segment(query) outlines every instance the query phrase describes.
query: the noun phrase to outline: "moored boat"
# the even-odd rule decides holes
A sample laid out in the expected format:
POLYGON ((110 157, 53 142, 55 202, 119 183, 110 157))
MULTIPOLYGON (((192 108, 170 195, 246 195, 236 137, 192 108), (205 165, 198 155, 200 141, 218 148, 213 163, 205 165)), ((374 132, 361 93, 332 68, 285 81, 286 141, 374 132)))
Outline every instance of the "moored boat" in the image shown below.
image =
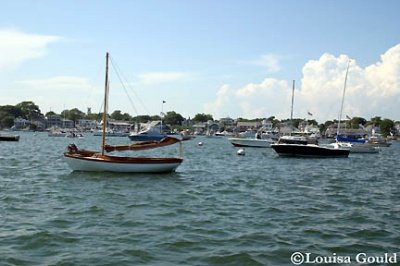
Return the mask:
POLYGON ((344 157, 344 158, 349 156, 350 150, 333 147, 321 146, 313 144, 297 144, 277 143, 270 146, 277 152, 279 156, 286 157, 302 157, 325 158, 337 158, 344 157))
POLYGON ((20 136, 18 135, 12 135, 0 134, 0 141, 19 141, 20 136))
MULTIPOLYGON (((129 133, 127 132, 118 131, 110 130, 106 130, 105 136, 106 135, 108 137, 124 137, 129 136, 129 133)), ((95 131, 93 134, 93 136, 102 136, 102 131, 95 131)))
MULTIPOLYGON (((68 146, 68 151, 64 153, 64 156, 71 169, 75 171, 80 171, 103 172, 103 171, 116 172, 145 173, 158 173, 175 171, 178 166, 182 163, 183 159, 181 158, 159 158, 137 157, 126 157, 106 155, 106 154, 88 150, 79 150, 74 143, 68 146)), ((106 145, 104 149, 109 152, 113 151, 134 150, 142 150, 156 148, 173 144, 180 141, 171 138, 167 138, 159 142, 151 142, 127 145, 116 146, 106 145)))
POLYGON ((381 136, 383 135, 378 134, 373 131, 373 132, 372 136, 368 139, 366 143, 369 145, 376 147, 387 147, 391 146, 391 143, 387 141, 381 136))
POLYGON ((338 148, 349 149, 350 151, 350 153, 378 153, 380 150, 377 148, 371 145, 365 144, 359 144, 344 142, 338 142, 330 145, 337 145, 340 147, 338 148))
POLYGON ((162 125, 160 121, 154 121, 144 130, 134 133, 129 134, 129 139, 133 141, 159 141, 164 138, 167 137, 175 138, 181 140, 182 140, 182 136, 180 133, 172 132, 167 125, 163 124, 162 125))
POLYGON ((271 139, 267 139, 247 138, 228 138, 232 145, 236 147, 247 147, 266 148, 270 148, 273 142, 271 139))
POLYGON ((380 151, 373 147, 366 144, 366 139, 358 134, 346 134, 340 133, 340 126, 344 103, 346 87, 349 68, 350 66, 350 62, 349 60, 346 71, 344 84, 342 97, 340 113, 339 115, 337 131, 335 139, 337 143, 331 144, 338 148, 348 150, 352 153, 377 153, 380 151))
POLYGON ((171 138, 166 138, 158 142, 154 141, 127 145, 112 146, 106 144, 106 127, 109 84, 108 75, 109 55, 107 52, 106 57, 105 92, 104 93, 103 114, 102 139, 101 152, 80 149, 74 144, 70 144, 67 151, 64 154, 64 158, 72 170, 77 171, 82 171, 101 172, 108 171, 112 172, 147 173, 153 173, 170 172, 175 171, 178 166, 182 163, 183 159, 181 157, 163 157, 159 158, 149 157, 141 157, 121 156, 107 155, 106 152, 119 151, 131 151, 151 149, 174 144, 181 141, 171 138))

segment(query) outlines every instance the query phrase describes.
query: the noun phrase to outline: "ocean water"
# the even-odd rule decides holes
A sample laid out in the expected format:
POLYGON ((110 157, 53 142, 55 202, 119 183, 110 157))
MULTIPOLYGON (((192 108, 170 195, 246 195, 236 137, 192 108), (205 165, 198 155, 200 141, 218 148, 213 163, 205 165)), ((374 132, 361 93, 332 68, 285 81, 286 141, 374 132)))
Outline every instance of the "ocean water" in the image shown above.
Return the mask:
MULTIPOLYGON (((246 156, 236 156, 236 149, 224 138, 211 138, 199 137, 183 143, 184 161, 174 174, 125 174, 72 172, 64 161, 62 154, 67 144, 73 141, 81 148, 97 148, 101 138, 86 134, 84 139, 51 138, 45 133, 21 133, 20 142, 0 142, 0 265, 294 265, 291 260, 298 264, 323 264, 325 260, 351 259, 351 265, 362 265, 355 257, 364 252, 371 265, 387 265, 377 262, 377 257, 390 256, 399 263, 400 229, 400 142, 394 142, 390 148, 382 148, 379 154, 356 154, 344 159, 311 159, 279 158, 272 149, 246 149, 246 156)), ((111 138, 110 143, 130 142, 127 138, 111 138)), ((176 152, 176 147, 162 151, 170 154, 176 152)))

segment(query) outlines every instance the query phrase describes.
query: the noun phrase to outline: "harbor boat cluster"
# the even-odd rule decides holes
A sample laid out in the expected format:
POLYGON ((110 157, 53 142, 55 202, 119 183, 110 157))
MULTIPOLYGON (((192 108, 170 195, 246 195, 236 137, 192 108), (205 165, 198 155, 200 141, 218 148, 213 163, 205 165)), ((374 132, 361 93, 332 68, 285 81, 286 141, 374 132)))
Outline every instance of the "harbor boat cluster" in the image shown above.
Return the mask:
MULTIPOLYGON (((285 121, 276 121, 275 117, 256 121, 236 121, 230 118, 223 118, 219 122, 215 121, 208 115, 199 115, 202 121, 195 124, 189 119, 181 122, 181 126, 191 124, 191 129, 186 128, 180 131, 169 126, 163 112, 159 119, 153 120, 146 119, 147 123, 138 123, 132 124, 127 121, 117 121, 109 117, 108 106, 109 76, 109 53, 106 57, 106 68, 102 117, 100 122, 86 119, 68 120, 64 111, 64 118, 53 113, 47 114, 45 119, 40 120, 40 110, 31 102, 24 102, 19 105, 35 113, 39 120, 30 122, 21 118, 15 119, 13 129, 20 129, 29 126, 37 129, 47 127, 49 137, 84 138, 87 133, 100 137, 100 151, 86 150, 78 147, 74 144, 69 145, 64 155, 66 161, 72 170, 81 171, 143 172, 172 172, 183 162, 182 153, 176 157, 163 157, 155 158, 121 155, 116 156, 107 154, 108 152, 147 150, 174 144, 182 141, 191 139, 198 135, 204 135, 208 137, 226 137, 233 146, 243 148, 272 148, 280 157, 322 157, 327 158, 348 157, 350 153, 378 153, 382 147, 388 147, 392 144, 387 141, 373 124, 368 129, 359 124, 357 135, 353 128, 343 128, 342 114, 348 73, 350 61, 346 70, 340 114, 338 120, 325 127, 323 134, 315 120, 298 119, 296 124, 293 117, 294 109, 295 80, 293 83, 290 119, 285 121), (129 138, 134 143, 122 145, 112 148, 107 142, 109 137, 129 138)), ((0 135, 0 141, 19 141, 19 135, 0 135)), ((390 131, 392 138, 400 133, 390 131)), ((244 149, 236 154, 245 155, 244 149)), ((172 112, 175 118, 180 118, 176 113, 172 112)), ((73 109, 74 114, 81 112, 73 109)), ((121 117, 120 111, 115 115, 121 117)), ((90 115, 90 107, 87 114, 90 115)))

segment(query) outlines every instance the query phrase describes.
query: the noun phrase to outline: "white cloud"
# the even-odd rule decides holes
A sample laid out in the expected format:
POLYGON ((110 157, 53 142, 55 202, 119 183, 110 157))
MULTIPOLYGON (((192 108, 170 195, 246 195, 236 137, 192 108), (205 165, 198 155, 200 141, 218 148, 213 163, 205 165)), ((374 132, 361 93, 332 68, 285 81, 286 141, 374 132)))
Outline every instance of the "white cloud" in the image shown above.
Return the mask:
MULTIPOLYGON (((381 56, 380 61, 364 68, 360 67, 355 60, 351 60, 346 89, 345 100, 343 115, 360 116, 368 119, 374 116, 379 116, 400 120, 400 44, 393 47, 381 56)), ((295 93, 294 117, 307 118, 307 112, 313 113, 313 118, 320 122, 338 118, 344 85, 346 69, 350 58, 346 55, 335 56, 325 52, 319 59, 307 61, 303 67, 303 75, 301 82, 297 82, 295 93)), ((259 83, 250 83, 240 88, 232 88, 229 84, 229 95, 221 88, 217 95, 216 100, 206 105, 206 111, 212 112, 216 110, 220 113, 233 113, 245 118, 266 117, 274 115, 281 119, 289 118, 290 114, 291 90, 291 81, 268 78, 259 83), (225 97, 229 97, 229 102, 225 97)))
POLYGON ((252 65, 261 66, 265 68, 266 68, 267 72, 272 73, 278 72, 281 70, 280 61, 281 57, 277 55, 273 54, 264 54, 266 55, 262 55, 259 59, 251 61, 243 62, 252 65))
POLYGON ((43 56, 46 52, 47 47, 49 44, 60 40, 61 38, 57 36, 29 34, 21 32, 15 30, 5 29, 0 29, 0 68, 7 68, 14 67, 21 63, 25 61, 43 56))
POLYGON ((190 74, 181 72, 148 72, 150 73, 145 73, 138 75, 139 79, 139 83, 141 83, 147 85, 159 84, 169 82, 175 82, 184 80, 190 77, 190 74))
MULTIPOLYGON (((57 112, 61 112, 64 107, 68 109, 76 107, 81 108, 85 111, 85 108, 90 106, 97 110, 101 104, 103 89, 97 87, 92 84, 85 78, 70 76, 58 76, 45 79, 26 80, 14 82, 12 86, 12 90, 22 92, 25 98, 33 101, 41 107, 43 112, 49 111, 50 109, 57 112)), ((21 99, 17 99, 12 102, 22 101, 21 99)))
POLYGON ((229 116, 227 115, 229 114, 225 112, 228 110, 232 112, 228 115, 233 115, 237 112, 235 112, 236 107, 235 106, 237 101, 234 92, 230 86, 226 84, 223 84, 218 90, 216 94, 216 98, 214 102, 205 104, 204 109, 208 111, 206 112, 214 114, 214 118, 219 117, 224 117, 229 116))
POLYGON ((370 95, 380 94, 383 96, 390 96, 394 95, 399 94, 400 86, 399 88, 400 80, 400 44, 390 49, 384 54, 381 57, 381 61, 366 68, 365 73, 367 82, 372 85, 371 90, 367 93, 370 95))
POLYGON ((50 92, 51 91, 62 91, 66 92, 71 91, 78 92, 81 90, 85 90, 93 88, 93 84, 92 86, 87 79, 79 77, 69 76, 57 76, 59 77, 54 77, 46 79, 27 80, 21 81, 16 82, 16 84, 33 89, 50 92))
POLYGON ((239 89, 235 89, 226 84, 224 85, 218 90, 215 101, 206 104, 204 109, 208 113, 212 113, 216 119, 223 116, 243 117, 248 118, 263 117, 271 115, 278 115, 276 110, 281 109, 282 113, 289 112, 290 106, 287 107, 287 110, 280 108, 286 101, 291 92, 288 82, 274 79, 265 79, 264 81, 258 84, 254 83, 249 84, 239 89))

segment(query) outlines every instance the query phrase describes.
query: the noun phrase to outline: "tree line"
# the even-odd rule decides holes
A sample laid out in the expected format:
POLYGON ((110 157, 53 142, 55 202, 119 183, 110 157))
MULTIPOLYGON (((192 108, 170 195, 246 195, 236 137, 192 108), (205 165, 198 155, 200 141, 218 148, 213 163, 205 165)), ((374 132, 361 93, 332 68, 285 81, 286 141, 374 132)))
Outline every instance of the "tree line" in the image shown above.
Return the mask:
MULTIPOLYGON (((57 116, 76 122, 81 119, 94 120, 101 121, 103 113, 86 113, 76 108, 63 110, 60 114, 53 111, 50 111, 44 114, 41 111, 38 105, 31 101, 25 101, 14 105, 8 105, 0 106, 0 126, 3 128, 8 128, 12 127, 16 118, 21 118, 30 121, 40 121, 46 117, 57 116)), ((146 123, 150 121, 158 121, 162 118, 158 115, 144 115, 132 116, 128 113, 124 113, 120 110, 116 110, 106 116, 110 119, 135 123, 146 123)), ((173 111, 169 111, 163 117, 163 121, 166 123, 174 126, 181 125, 185 118, 180 114, 173 111)), ((206 122, 214 119, 212 115, 199 113, 194 116, 192 120, 195 122, 206 122)))
MULTIPOLYGON (((71 120, 75 123, 80 119, 95 120, 100 121, 102 117, 102 113, 86 113, 76 108, 63 110, 60 114, 50 111, 43 115, 38 105, 31 101, 24 101, 15 105, 6 105, 0 106, 0 128, 11 128, 14 124, 15 118, 22 118, 31 121, 39 121, 50 116, 58 115, 63 118, 71 120)), ((380 128, 382 134, 386 136, 395 133, 395 123, 400 123, 389 119, 377 116, 367 120, 361 117, 354 117, 343 122, 343 127, 355 129, 359 129, 359 125, 366 126, 373 125, 380 128)), ((132 116, 119 110, 115 110, 111 114, 107 114, 109 118, 115 120, 133 123, 145 123, 151 121, 157 121, 161 119, 160 115, 146 115, 132 116)), ((174 127, 182 127, 182 122, 186 120, 182 115, 173 111, 169 111, 162 118, 164 122, 174 127)), ((254 119, 238 118, 237 121, 242 122, 260 122, 264 120, 272 121, 274 128, 280 123, 289 121, 289 119, 279 120, 273 116, 266 118, 258 118, 254 119)), ((315 120, 307 120, 307 123, 318 126, 321 132, 325 132, 328 127, 339 122, 336 120, 330 120, 320 124, 315 120)), ((198 113, 191 120, 195 123, 213 121, 215 120, 211 114, 198 113)), ((291 121, 294 127, 298 127, 300 123, 305 120, 296 118, 291 121)))

